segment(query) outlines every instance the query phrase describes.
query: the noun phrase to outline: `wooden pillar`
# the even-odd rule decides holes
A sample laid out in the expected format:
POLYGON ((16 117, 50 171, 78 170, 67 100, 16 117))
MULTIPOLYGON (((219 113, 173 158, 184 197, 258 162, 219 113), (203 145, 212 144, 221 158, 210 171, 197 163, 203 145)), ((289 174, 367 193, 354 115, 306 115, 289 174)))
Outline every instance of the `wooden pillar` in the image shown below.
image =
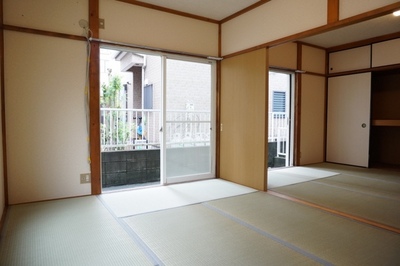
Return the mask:
MULTIPOLYGON (((101 193, 100 152, 100 111, 99 102, 100 98, 99 63, 99 57, 100 51, 99 44, 92 42, 91 47, 89 71, 89 91, 90 99, 89 97, 90 119, 90 131, 89 135, 90 141, 90 146, 91 190, 92 195, 97 195, 101 193)), ((99 38, 99 0, 89 0, 89 27, 92 33, 93 38, 99 38)))
POLYGON ((339 0, 328 0, 327 20, 328 25, 329 24, 334 23, 338 21, 339 21, 339 0))

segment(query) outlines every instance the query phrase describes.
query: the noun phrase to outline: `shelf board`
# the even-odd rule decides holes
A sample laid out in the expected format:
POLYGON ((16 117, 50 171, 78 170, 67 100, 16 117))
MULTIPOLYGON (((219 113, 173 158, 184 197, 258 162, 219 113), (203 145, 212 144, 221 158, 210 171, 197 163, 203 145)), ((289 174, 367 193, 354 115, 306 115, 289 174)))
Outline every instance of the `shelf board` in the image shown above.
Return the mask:
POLYGON ((400 126, 400 120, 384 120, 374 119, 376 120, 372 120, 372 126, 400 126))

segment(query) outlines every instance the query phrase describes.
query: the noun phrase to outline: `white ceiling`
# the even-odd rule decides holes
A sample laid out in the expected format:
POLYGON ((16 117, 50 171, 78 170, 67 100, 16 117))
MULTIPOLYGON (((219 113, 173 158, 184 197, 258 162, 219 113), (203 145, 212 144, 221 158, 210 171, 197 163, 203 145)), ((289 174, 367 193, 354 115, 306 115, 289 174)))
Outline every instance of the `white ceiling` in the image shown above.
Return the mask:
MULTIPOLYGON (((395 17, 391 14, 384 16, 328 32, 307 38, 301 39, 301 41, 327 48, 358 41, 393 33, 400 32, 400 17, 395 17)), ((260 1, 261 0, 140 0, 140 2, 162 7, 219 21, 260 1)))
POLYGON ((260 1, 258 0, 139 0, 141 2, 154 5, 195 15, 219 21, 229 16, 254 4, 260 1))
POLYGON ((333 47, 362 40, 368 39, 389 34, 393 33, 400 32, 400 16, 396 17, 391 14, 384 16, 380 17, 356 24, 351 25, 346 27, 320 34, 310 37, 301 39, 301 41, 312 44, 320 46, 326 48, 333 47))

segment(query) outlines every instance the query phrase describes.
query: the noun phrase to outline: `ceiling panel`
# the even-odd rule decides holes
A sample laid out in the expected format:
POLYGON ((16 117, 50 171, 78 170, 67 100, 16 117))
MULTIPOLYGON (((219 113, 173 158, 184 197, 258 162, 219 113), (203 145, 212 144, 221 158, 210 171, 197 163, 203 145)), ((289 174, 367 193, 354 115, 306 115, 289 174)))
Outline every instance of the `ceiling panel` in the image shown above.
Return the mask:
POLYGON ((373 19, 335 30, 320 34, 310 37, 304 38, 300 40, 306 43, 312 44, 326 48, 328 48, 363 40, 398 32, 400 32, 400 17, 396 17, 391 14, 384 16, 373 19))
POLYGON ((140 2, 154 5, 174 10, 208 18, 215 20, 221 20, 231 15, 256 3, 260 0, 141 0, 140 2))
MULTIPOLYGON (((396 17, 391 14, 380 17, 356 24, 310 37, 304 38, 299 41, 301 41, 322 47, 327 48, 333 47, 354 42, 393 33, 400 32, 400 17, 396 17)), ((258 2, 263 2, 266 0, 141 0, 137 2, 148 4, 182 12, 215 20, 219 21, 258 2)))

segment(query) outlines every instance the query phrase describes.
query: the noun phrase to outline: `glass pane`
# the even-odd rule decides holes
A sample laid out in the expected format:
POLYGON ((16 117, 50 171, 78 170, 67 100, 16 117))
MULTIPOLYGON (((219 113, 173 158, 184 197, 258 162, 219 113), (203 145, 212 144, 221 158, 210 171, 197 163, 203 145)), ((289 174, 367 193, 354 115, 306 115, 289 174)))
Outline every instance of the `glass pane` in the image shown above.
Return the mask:
POLYGON ((166 177, 169 182, 173 178, 181 177, 179 181, 193 180, 197 177, 210 177, 211 169, 211 82, 211 64, 199 63, 168 59, 166 69, 167 74, 166 81, 166 138, 165 142, 166 146, 166 177), (192 176, 188 179, 182 180, 182 178, 192 176))
POLYGON ((289 95, 291 94, 291 74, 271 71, 269 73, 269 104, 268 111, 269 109, 268 126, 268 149, 269 153, 268 158, 268 167, 271 168, 282 167, 291 165, 290 158, 291 145, 290 140, 291 123, 290 122, 290 108, 291 104, 289 95))
POLYGON ((162 88, 161 57, 125 50, 101 49, 100 54, 101 70, 100 81, 101 85, 100 92, 100 123, 102 191, 160 184, 160 145, 161 110, 162 88))

